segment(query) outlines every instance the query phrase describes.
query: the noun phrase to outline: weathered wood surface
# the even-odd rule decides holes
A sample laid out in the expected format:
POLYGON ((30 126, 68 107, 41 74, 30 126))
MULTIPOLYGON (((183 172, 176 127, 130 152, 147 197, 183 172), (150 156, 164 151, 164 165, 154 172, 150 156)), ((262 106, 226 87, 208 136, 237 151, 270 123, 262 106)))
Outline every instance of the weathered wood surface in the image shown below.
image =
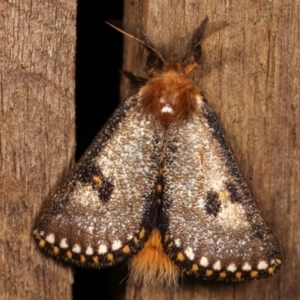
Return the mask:
POLYGON ((0 89, 0 195, 0 299, 10 300, 61 299, 71 299, 72 295, 71 286, 72 278, 70 269, 63 268, 51 260, 45 260, 33 241, 31 232, 34 219, 44 199, 53 191, 64 174, 73 162, 75 141, 74 126, 74 68, 76 32, 76 1, 34 1, 25 0, 19 1, 0 1, 1 22, 0 49, 0 89))
MULTIPOLYGON (((153 1, 139 1, 125 0, 125 29, 140 35, 142 27, 157 49, 166 57, 182 54, 193 31, 207 15, 211 21, 226 20, 231 26, 207 40, 202 47, 202 65, 193 72, 193 80, 205 94, 210 105, 218 115, 227 135, 241 170, 253 193, 280 246, 283 258, 282 268, 274 277, 249 283, 182 286, 176 291, 131 287, 127 287, 126 300, 153 299, 215 299, 297 299, 300 294, 299 255, 300 233, 298 226, 298 217, 300 213, 300 205, 297 197, 300 191, 299 172, 300 147, 299 130, 300 117, 299 108, 300 85, 299 81, 300 67, 300 35, 299 2, 291 0, 285 1, 195 1, 191 0, 153 1)), ((144 68, 147 52, 134 41, 125 37, 124 69, 129 70, 140 76, 145 76, 144 68)), ((124 97, 129 85, 124 82, 122 90, 124 97)))

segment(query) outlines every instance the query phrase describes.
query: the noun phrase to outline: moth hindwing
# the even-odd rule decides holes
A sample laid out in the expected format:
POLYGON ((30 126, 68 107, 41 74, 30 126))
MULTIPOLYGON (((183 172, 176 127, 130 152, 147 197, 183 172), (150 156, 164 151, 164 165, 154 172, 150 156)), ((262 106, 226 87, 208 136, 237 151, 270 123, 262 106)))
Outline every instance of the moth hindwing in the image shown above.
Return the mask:
POLYGON ((189 48, 179 62, 166 60, 150 45, 142 41, 152 54, 148 62, 150 78, 146 79, 125 72, 138 90, 121 104, 92 143, 62 186, 44 205, 36 220, 33 232, 35 240, 40 248, 57 259, 80 266, 99 268, 110 266, 127 259, 131 270, 130 279, 134 283, 175 285, 181 274, 194 275, 204 280, 227 281, 242 281, 267 277, 274 274, 281 264, 279 249, 274 237, 262 216, 241 174, 217 117, 187 75, 199 60, 200 46, 207 36, 227 26, 224 22, 210 27, 207 18, 195 32, 189 48))

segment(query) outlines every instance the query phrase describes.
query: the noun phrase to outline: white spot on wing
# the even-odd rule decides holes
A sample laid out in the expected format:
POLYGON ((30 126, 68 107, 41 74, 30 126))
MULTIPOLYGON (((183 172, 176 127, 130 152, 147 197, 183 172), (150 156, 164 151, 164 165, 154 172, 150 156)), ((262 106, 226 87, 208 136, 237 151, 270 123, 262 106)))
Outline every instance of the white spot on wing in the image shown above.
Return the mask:
POLYGON ((107 246, 102 244, 99 246, 98 253, 101 254, 105 254, 107 251, 107 246))
POLYGON ((93 250, 89 245, 86 250, 86 255, 92 255, 94 251, 93 250))
POLYGON ((242 270, 246 271, 250 271, 252 269, 251 265, 247 262, 245 263, 244 264, 242 268, 242 270))
POLYGON ((204 267, 207 267, 209 264, 209 262, 207 258, 206 257, 202 257, 200 260, 200 265, 204 267))
POLYGON ((175 241, 174 241, 176 246, 179 247, 181 246, 181 243, 180 239, 175 239, 175 241))
POLYGON ((120 249, 122 246, 122 244, 120 240, 115 240, 114 242, 113 240, 112 249, 113 250, 115 250, 113 251, 120 249))
POLYGON ((221 264, 220 260, 219 260, 215 262, 213 266, 213 269, 219 271, 217 270, 221 270, 221 264))
POLYGON ((68 239, 64 238, 60 241, 60 247, 63 249, 65 249, 69 247, 68 242, 67 244, 67 240, 68 239))
POLYGON ((193 260, 195 256, 195 253, 194 255, 193 251, 191 247, 189 247, 184 251, 186 255, 188 258, 188 259, 193 260))
POLYGON ((267 269, 268 265, 268 263, 267 262, 262 260, 263 261, 259 261, 258 266, 257 265, 258 270, 262 270, 267 269))
POLYGON ((46 241, 51 244, 54 244, 55 240, 55 238, 54 234, 48 234, 46 237, 46 241))
POLYGON ((72 249, 72 252, 76 253, 80 253, 81 251, 81 247, 77 244, 75 244, 72 249))
POLYGON ((234 272, 238 269, 237 268, 235 264, 233 263, 231 263, 227 268, 228 271, 233 273, 234 272))
POLYGON ((131 240, 133 237, 133 235, 132 234, 128 234, 127 236, 127 240, 131 240))

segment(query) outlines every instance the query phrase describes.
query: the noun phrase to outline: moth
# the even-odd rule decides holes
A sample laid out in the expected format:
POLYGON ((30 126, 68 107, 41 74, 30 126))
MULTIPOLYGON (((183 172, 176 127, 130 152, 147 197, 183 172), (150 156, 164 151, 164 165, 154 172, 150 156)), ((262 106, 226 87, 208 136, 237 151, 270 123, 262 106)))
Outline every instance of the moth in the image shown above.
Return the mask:
MULTIPOLYGON (((274 274, 280 268, 281 258, 278 246, 238 168, 231 149, 216 115, 188 76, 200 59, 201 45, 208 36, 226 27, 227 23, 221 22, 217 26, 211 25, 206 18, 193 34, 188 50, 179 61, 165 60, 146 38, 142 40, 133 37, 150 51, 147 62, 149 80, 126 72, 137 91, 122 102, 91 144, 61 187, 43 206, 34 224, 33 235, 38 247, 56 259, 82 267, 101 268, 109 267, 127 259, 130 270, 130 281, 136 284, 149 284, 176 285, 180 276, 189 275, 205 280, 236 282, 264 278, 274 274)), ((122 33, 130 35, 118 28, 122 33)))

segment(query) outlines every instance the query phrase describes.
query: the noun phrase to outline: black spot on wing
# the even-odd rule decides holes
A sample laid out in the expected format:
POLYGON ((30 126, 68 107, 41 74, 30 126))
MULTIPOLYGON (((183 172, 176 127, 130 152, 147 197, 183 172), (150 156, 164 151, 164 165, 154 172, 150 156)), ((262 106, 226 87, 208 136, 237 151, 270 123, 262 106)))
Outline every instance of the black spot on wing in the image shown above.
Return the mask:
POLYGON ((77 169, 73 176, 76 177, 73 181, 85 184, 90 184, 93 188, 93 189, 97 191, 100 199, 106 202, 110 200, 112 193, 114 189, 114 185, 112 181, 113 180, 109 178, 104 176, 99 167, 92 163, 88 164, 81 164, 83 163, 79 164, 77 169))
POLYGON ((101 188, 99 190, 99 195, 100 199, 106 202, 110 200, 111 196, 115 186, 114 185, 110 180, 111 179, 107 178, 103 181, 103 184, 101 188))
POLYGON ((238 192, 237 186, 233 183, 231 182, 227 182, 226 185, 227 190, 229 191, 230 195, 231 202, 236 203, 241 202, 241 197, 238 192))
POLYGON ((215 192, 208 192, 206 196, 206 202, 205 207, 207 214, 211 215, 212 216, 216 217, 220 210, 221 204, 221 202, 217 193, 215 192))

